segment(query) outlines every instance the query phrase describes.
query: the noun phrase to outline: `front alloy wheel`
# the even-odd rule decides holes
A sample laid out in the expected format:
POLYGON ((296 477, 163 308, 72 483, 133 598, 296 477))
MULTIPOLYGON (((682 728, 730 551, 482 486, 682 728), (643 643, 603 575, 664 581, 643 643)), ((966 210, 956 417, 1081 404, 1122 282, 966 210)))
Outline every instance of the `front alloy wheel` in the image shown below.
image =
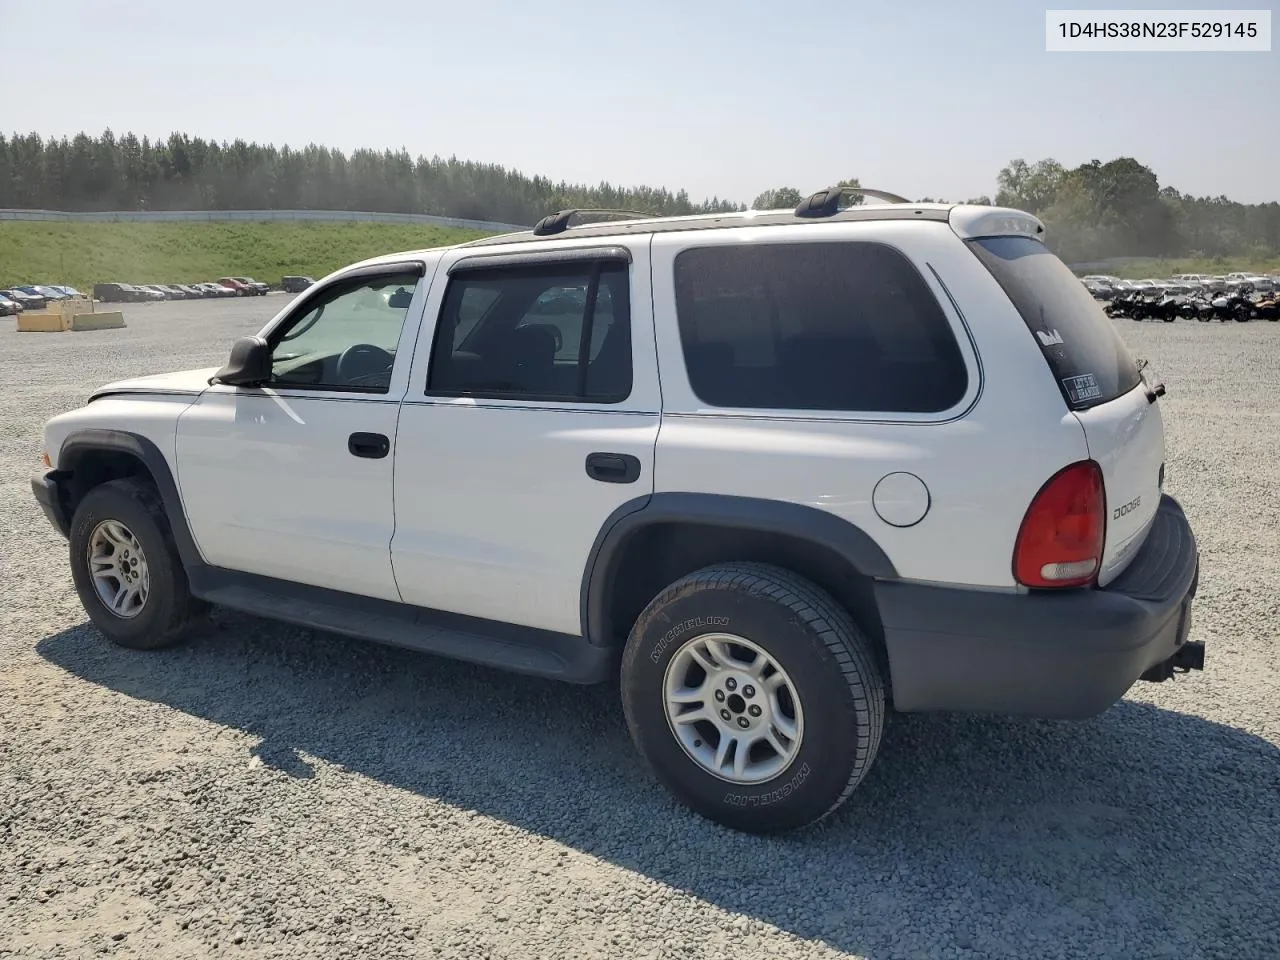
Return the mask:
POLYGON ((87 561, 95 592, 106 609, 113 614, 124 619, 131 619, 139 615, 145 606, 150 588, 150 576, 145 554, 140 543, 128 527, 119 521, 108 519, 97 523, 89 537, 87 561))

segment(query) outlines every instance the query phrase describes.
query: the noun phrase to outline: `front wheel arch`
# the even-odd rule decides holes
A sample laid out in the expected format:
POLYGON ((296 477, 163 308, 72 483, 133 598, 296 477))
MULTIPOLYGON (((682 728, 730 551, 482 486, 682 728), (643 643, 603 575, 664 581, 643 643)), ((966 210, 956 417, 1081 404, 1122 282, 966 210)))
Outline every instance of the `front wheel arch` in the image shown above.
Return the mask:
POLYGON ((154 487, 164 508, 178 554, 189 573, 202 566, 203 561, 190 530, 172 469, 164 454, 154 442, 144 435, 133 432, 90 428, 77 431, 68 436, 58 452, 57 471, 63 477, 59 483, 59 493, 69 518, 82 498, 96 486, 114 479, 133 478, 144 480, 154 487))

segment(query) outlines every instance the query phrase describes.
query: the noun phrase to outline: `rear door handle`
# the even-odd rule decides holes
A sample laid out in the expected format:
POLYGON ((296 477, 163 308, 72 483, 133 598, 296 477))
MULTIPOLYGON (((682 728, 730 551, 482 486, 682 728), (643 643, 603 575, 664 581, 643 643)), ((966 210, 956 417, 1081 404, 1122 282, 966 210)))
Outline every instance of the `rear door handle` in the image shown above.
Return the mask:
POLYGON ((348 441, 348 450, 354 456, 373 459, 380 459, 386 457, 390 449, 390 442, 388 436, 376 433, 358 432, 350 435, 348 441))
POLYGON ((637 457, 627 454, 597 452, 589 455, 586 459, 586 471, 588 476, 595 480, 612 483, 633 483, 639 478, 641 471, 641 463, 637 457))

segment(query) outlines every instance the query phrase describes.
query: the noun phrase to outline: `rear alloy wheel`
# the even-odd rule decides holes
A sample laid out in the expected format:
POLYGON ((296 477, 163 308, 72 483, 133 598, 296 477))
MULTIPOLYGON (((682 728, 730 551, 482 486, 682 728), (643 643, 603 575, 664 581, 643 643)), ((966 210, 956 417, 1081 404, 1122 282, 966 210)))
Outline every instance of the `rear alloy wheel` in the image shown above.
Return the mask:
POLYGON ((621 674, 624 709, 632 740, 659 780, 686 805, 706 817, 735 829, 763 833, 794 829, 820 820, 835 810, 864 778, 877 752, 884 721, 885 691, 870 643, 842 607, 816 585, 788 571, 759 563, 733 563, 706 568, 678 580, 652 601, 638 619, 624 651, 621 674))

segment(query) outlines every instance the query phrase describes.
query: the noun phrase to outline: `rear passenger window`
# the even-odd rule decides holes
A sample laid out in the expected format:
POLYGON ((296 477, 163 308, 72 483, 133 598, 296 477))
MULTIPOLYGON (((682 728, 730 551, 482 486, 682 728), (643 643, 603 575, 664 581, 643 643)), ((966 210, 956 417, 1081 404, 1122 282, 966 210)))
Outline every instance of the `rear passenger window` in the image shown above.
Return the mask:
POLYGON ((613 403, 625 400, 632 391, 632 362, 627 263, 616 261, 583 261, 534 267, 478 268, 454 274, 446 293, 433 346, 427 389, 429 395, 613 403))
POLYGON ((701 402, 718 407, 863 412, 935 413, 951 408, 965 395, 969 374, 946 316, 914 267, 898 250, 868 241, 719 246, 684 250, 675 259, 675 285, 679 328, 691 387, 701 402))

